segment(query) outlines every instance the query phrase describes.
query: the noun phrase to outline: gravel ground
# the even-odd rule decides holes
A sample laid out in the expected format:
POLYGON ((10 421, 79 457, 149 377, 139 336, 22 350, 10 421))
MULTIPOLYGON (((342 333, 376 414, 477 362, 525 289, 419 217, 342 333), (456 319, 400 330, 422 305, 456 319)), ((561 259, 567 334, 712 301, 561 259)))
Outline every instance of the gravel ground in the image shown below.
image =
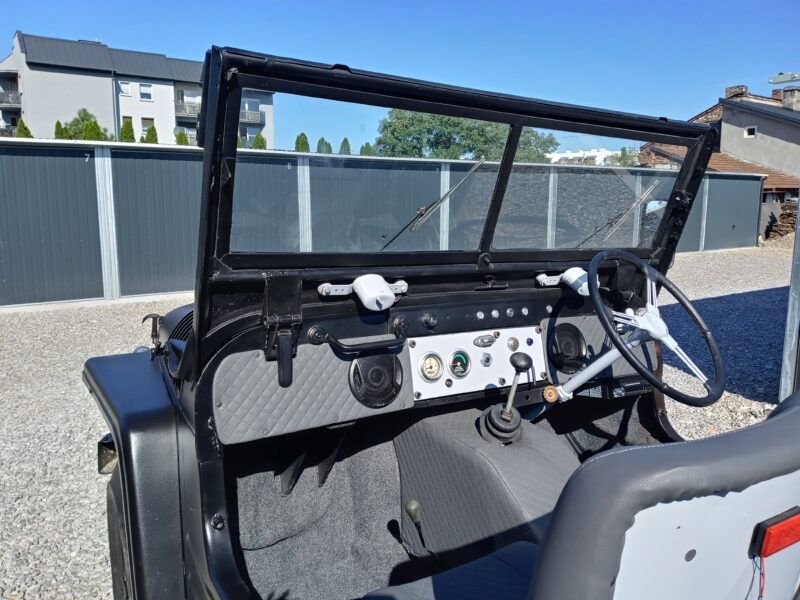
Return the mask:
MULTIPOLYGON (((12 311, 0 309, 0 343, 6 352, 0 366, 0 458, 0 598, 111 598, 110 575, 106 543, 105 490, 107 479, 96 473, 96 441, 108 430, 80 378, 83 362, 91 356, 120 353, 148 343, 148 327, 139 324, 144 313, 161 313, 190 301, 186 294, 146 301, 63 305, 12 311)), ((714 331, 726 357, 729 373, 728 393, 713 408, 692 409, 670 402, 670 416, 680 433, 691 438, 751 424, 767 415, 777 394, 792 241, 781 240, 761 248, 680 255, 670 276, 695 303, 714 331)), ((678 364, 666 367, 670 381, 687 379, 678 364)), ((663 313, 681 324, 674 306, 666 305, 663 313)), ((691 353, 692 342, 685 344, 691 353)))

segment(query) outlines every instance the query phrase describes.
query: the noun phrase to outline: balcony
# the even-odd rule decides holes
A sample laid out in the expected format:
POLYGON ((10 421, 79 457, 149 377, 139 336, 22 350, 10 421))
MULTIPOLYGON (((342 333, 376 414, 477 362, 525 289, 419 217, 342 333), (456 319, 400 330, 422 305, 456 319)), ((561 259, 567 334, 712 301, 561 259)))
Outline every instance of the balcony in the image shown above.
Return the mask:
POLYGON ((263 125, 265 122, 265 113, 261 111, 256 111, 240 110, 240 124, 256 124, 263 125))
POLYGON ((16 137, 16 133, 17 129, 16 127, 3 127, 1 128, 0 129, 0 137, 16 137))
POLYGON ((200 112, 202 106, 198 103, 175 102, 175 107, 176 117, 192 118, 196 119, 200 112))
POLYGON ((0 92, 0 108, 21 108, 20 92, 0 92))

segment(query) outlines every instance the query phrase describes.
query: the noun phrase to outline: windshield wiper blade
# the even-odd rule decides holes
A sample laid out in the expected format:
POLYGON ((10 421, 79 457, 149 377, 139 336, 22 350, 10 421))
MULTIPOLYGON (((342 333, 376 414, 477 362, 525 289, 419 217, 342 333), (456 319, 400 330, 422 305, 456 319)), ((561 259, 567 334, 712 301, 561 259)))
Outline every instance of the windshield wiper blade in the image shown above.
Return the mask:
POLYGON ((416 231, 419 227, 425 223, 428 219, 466 180, 486 161, 486 157, 481 157, 475 165, 467 172, 463 178, 438 199, 426 207, 420 207, 413 218, 399 231, 388 241, 382 246, 381 251, 385 250, 391 244, 405 231, 410 228, 412 232, 416 231))
POLYGON ((607 240, 620 226, 631 212, 644 203, 649 197, 660 183, 661 179, 656 179, 641 195, 639 199, 633 203, 626 209, 605 223, 599 226, 575 246, 580 249, 587 242, 600 233, 605 232, 603 240, 607 240))

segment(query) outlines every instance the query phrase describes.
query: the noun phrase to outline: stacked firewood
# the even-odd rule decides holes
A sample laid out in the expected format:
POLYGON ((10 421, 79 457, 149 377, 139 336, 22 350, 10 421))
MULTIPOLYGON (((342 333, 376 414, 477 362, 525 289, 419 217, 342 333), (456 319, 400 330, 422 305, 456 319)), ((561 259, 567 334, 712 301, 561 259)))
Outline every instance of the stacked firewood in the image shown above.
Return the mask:
POLYGON ((780 237, 795 231, 796 230, 797 216, 797 203, 793 202, 787 202, 783 204, 782 209, 777 221, 770 230, 769 237, 780 237))

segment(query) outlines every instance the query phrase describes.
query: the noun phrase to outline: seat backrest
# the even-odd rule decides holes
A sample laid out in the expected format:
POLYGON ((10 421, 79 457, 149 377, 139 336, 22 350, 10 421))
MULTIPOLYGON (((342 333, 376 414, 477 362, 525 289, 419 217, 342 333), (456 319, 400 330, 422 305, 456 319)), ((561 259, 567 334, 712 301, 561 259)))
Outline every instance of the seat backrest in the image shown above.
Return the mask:
MULTIPOLYGON (((529 600, 574 599, 584 600, 701 598, 708 600, 758 597, 759 574, 748 550, 755 525, 800 505, 800 393, 784 401, 763 423, 703 440, 614 449, 587 460, 572 476, 558 500, 531 585, 529 600)), ((792 598, 800 573, 800 543, 765 559, 769 574, 766 598, 792 598)))

